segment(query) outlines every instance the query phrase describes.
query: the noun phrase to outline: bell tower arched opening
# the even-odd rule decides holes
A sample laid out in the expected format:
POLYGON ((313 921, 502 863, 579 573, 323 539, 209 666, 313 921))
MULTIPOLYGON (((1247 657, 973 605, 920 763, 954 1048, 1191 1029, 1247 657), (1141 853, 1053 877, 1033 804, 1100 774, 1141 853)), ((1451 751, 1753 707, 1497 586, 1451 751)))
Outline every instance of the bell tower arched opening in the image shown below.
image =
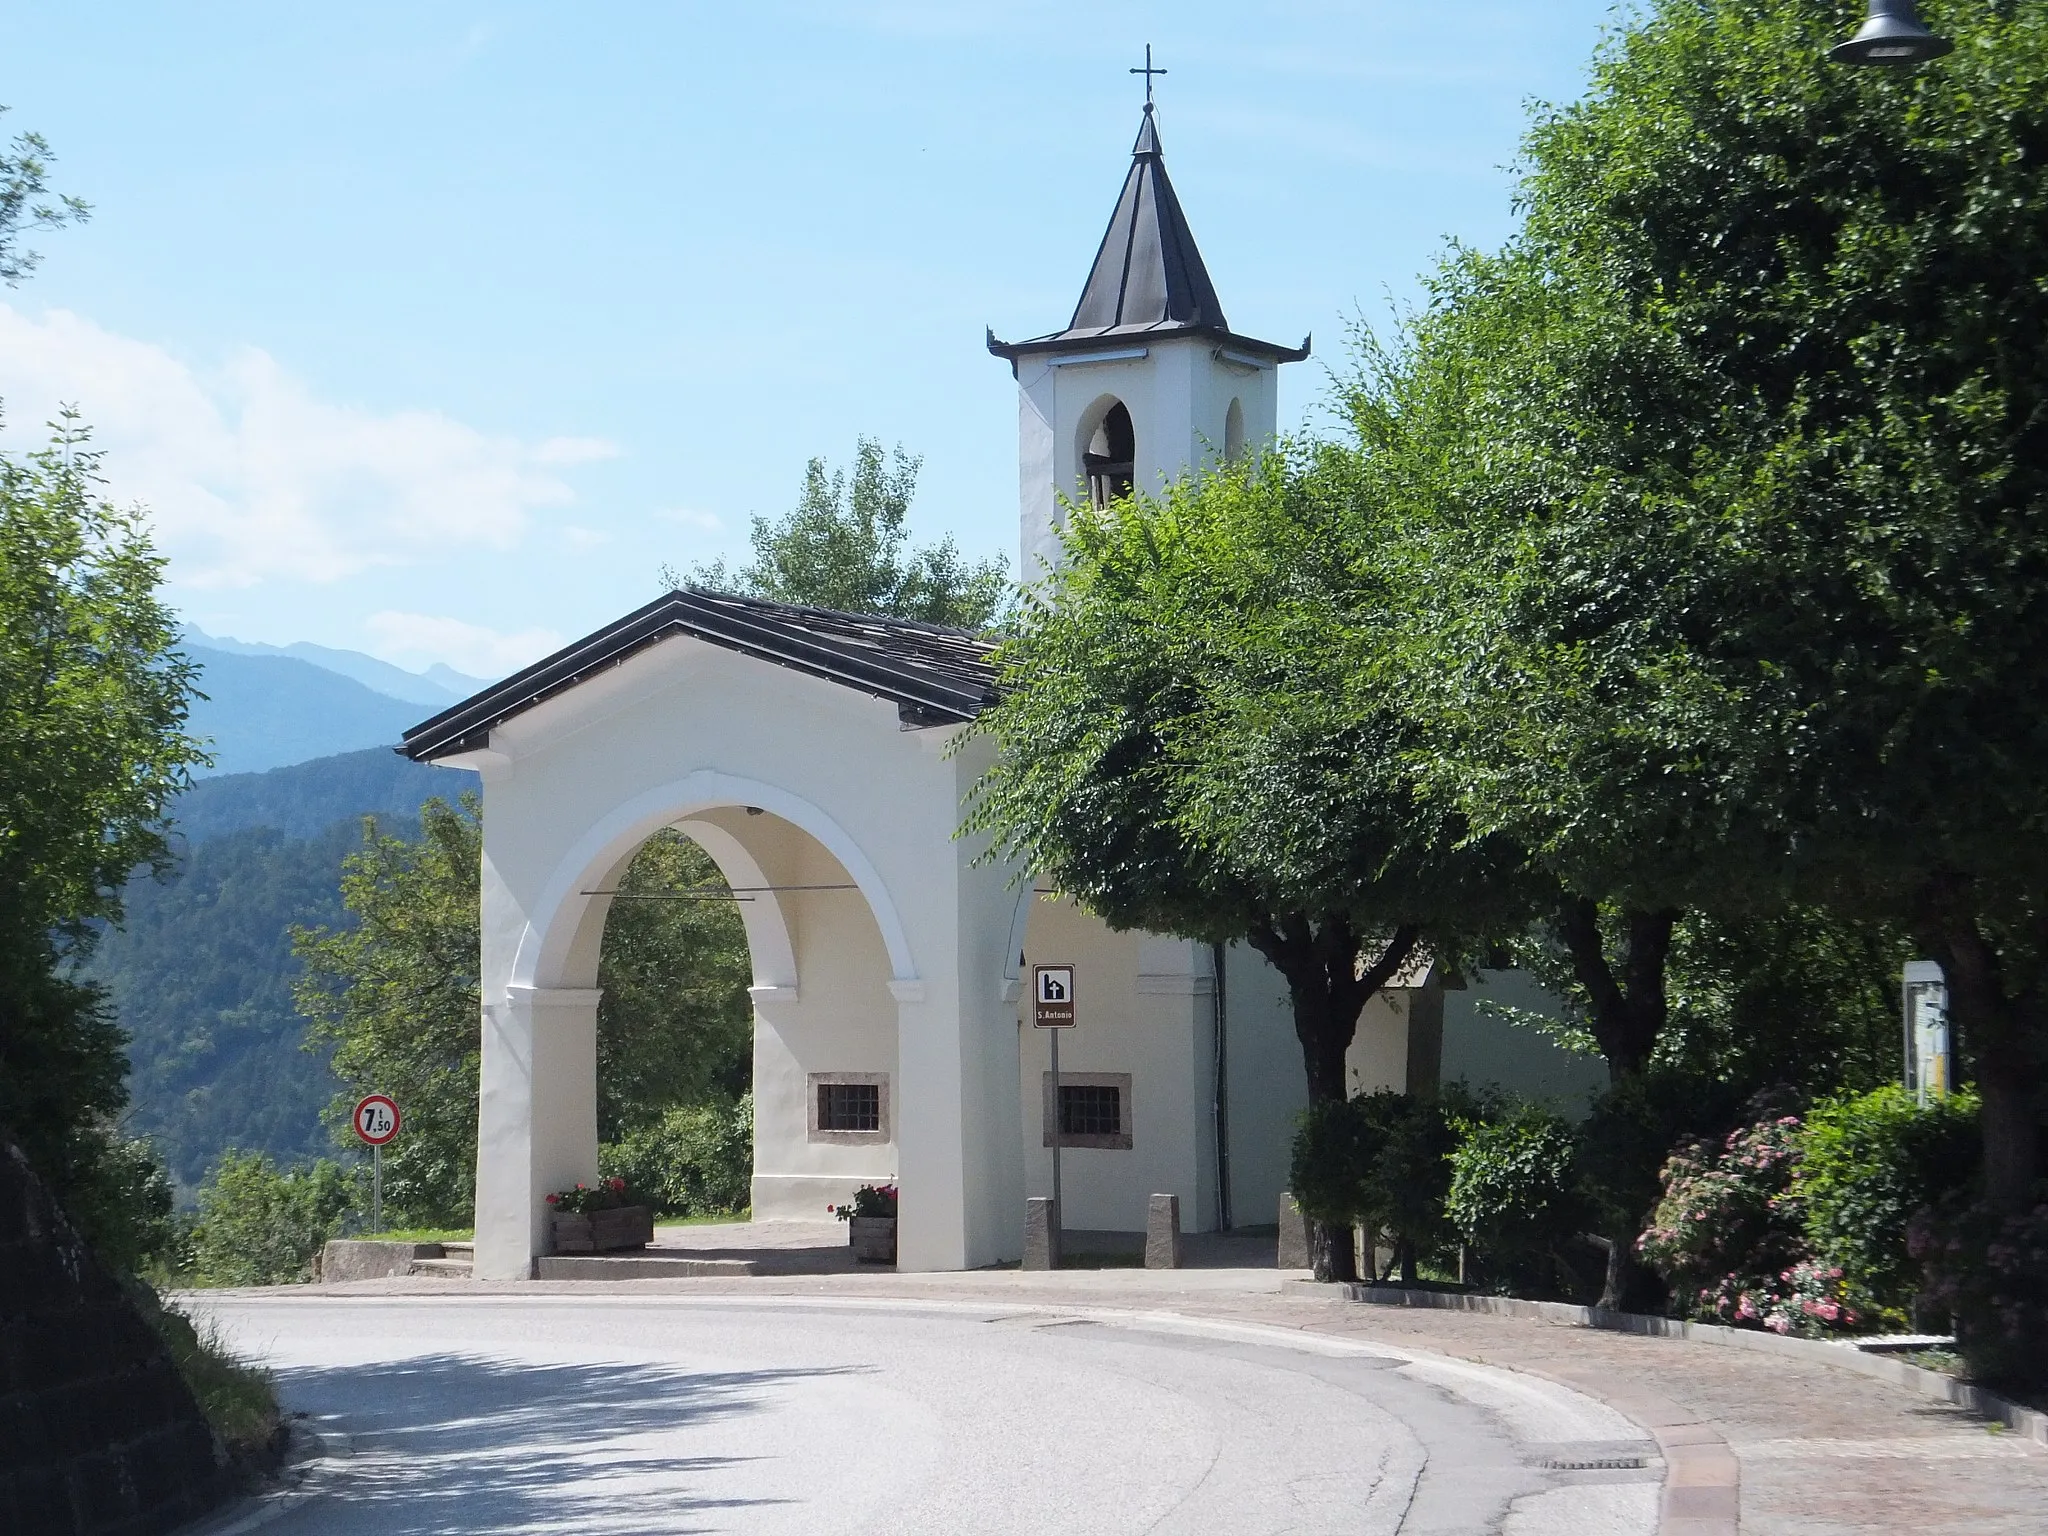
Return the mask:
POLYGON ((1230 402, 1225 419, 1223 443, 1224 459, 1226 463, 1234 462, 1242 457, 1245 445, 1244 409, 1241 399, 1233 397, 1230 402))
POLYGON ((1090 501, 1098 510, 1132 493, 1135 481, 1136 435, 1130 412, 1121 400, 1112 400, 1099 416, 1091 412, 1092 428, 1084 426, 1082 460, 1090 501))

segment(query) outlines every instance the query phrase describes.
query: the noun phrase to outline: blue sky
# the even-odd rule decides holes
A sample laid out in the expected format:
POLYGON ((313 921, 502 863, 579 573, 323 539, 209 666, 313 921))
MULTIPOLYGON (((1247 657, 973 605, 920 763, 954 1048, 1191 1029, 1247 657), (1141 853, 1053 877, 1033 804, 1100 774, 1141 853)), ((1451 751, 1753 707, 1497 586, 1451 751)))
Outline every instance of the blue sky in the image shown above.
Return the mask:
POLYGON ((1150 41, 1170 74, 1157 87, 1166 160, 1235 329, 1284 342, 1313 330, 1321 358, 1284 375, 1282 422, 1313 419, 1348 316, 1384 316, 1448 237, 1491 245, 1510 230, 1510 169, 1529 100, 1574 96, 1611 9, 1606 0, 1266 3, 692 3, 55 6, 0 0, 0 102, 54 144, 57 185, 95 203, 90 225, 37 238, 43 270, 0 298, 0 444, 24 450, 60 400, 96 426, 114 493, 152 509, 179 608, 205 630, 278 643, 302 639, 481 674, 505 671, 656 596, 658 569, 743 551, 749 515, 785 510, 813 453, 842 462, 863 432, 924 455, 916 530, 1016 558, 1015 399, 1006 368, 982 350, 983 324, 1015 337, 1065 323, 1120 184, 1143 92, 1127 71, 1150 41))

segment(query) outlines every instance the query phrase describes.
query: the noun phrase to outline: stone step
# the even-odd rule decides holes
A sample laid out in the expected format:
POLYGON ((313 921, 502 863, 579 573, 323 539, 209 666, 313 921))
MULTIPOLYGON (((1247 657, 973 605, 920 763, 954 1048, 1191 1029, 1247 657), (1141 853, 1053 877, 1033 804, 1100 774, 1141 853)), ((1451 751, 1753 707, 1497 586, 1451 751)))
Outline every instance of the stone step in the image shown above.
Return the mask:
MULTIPOLYGON (((415 1259, 410 1266, 410 1273, 414 1275, 437 1276, 451 1278, 469 1278, 472 1274, 472 1260, 468 1257, 452 1257, 415 1259)), ((445 1245, 452 1249, 454 1245, 445 1245)))
POLYGON ((452 1241, 441 1244, 446 1256, 450 1257, 471 1258, 474 1252, 474 1243, 467 1241, 456 1242, 452 1241))

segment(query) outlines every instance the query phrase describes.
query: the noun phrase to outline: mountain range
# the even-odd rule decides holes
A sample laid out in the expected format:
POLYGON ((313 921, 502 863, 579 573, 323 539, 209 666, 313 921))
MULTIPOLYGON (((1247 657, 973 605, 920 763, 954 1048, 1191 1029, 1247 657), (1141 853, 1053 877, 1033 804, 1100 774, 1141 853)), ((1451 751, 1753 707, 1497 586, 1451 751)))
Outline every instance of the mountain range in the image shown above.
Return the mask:
POLYGON ((361 653, 303 643, 281 646, 249 643, 188 628, 181 649, 202 668, 188 729, 208 742, 214 761, 207 773, 221 775, 254 773, 318 758, 396 743, 407 728, 488 686, 488 680, 466 676, 439 664, 424 673, 410 672, 361 653))

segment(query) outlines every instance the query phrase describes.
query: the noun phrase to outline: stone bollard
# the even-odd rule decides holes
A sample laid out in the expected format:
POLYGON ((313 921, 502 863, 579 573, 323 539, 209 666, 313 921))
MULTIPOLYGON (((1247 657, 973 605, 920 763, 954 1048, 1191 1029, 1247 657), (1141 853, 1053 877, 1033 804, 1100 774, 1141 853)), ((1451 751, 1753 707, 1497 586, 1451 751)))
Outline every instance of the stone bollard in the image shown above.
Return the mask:
POLYGON ((1182 1238, 1178 1195, 1155 1193, 1149 1199, 1144 1264, 1146 1269, 1177 1269, 1182 1267, 1182 1238))
POLYGON ((1282 1270, 1311 1268, 1306 1221, 1290 1192, 1282 1192, 1279 1201, 1278 1219, 1279 1223, 1277 1267, 1282 1270))
POLYGON ((1057 1204, 1049 1197, 1032 1197, 1027 1199, 1026 1226, 1022 1268, 1026 1270, 1054 1270, 1060 1267, 1061 1231, 1057 1204))

